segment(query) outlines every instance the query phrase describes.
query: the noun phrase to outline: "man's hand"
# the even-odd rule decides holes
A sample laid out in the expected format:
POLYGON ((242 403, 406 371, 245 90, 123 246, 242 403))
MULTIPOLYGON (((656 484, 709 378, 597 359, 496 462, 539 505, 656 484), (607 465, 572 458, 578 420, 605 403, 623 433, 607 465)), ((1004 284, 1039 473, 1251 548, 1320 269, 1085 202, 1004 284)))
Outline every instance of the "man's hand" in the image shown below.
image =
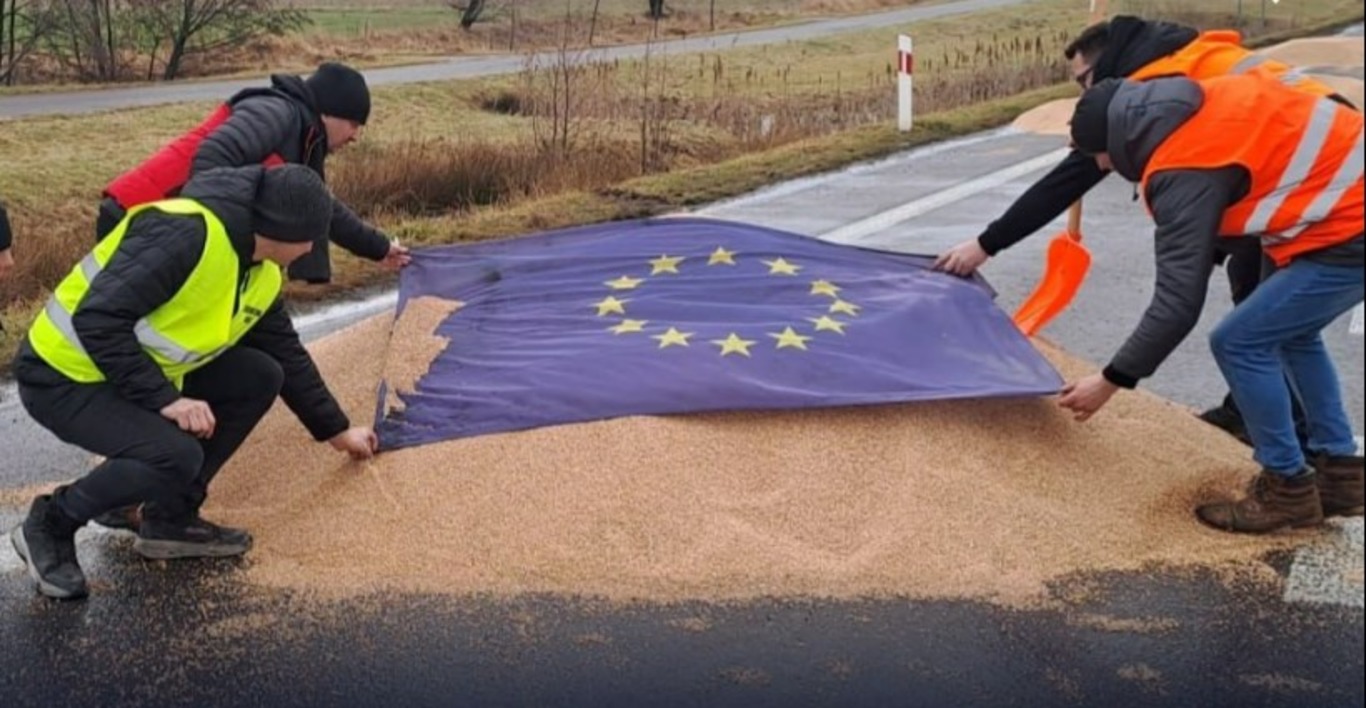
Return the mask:
POLYGON ((12 252, 12 248, 7 248, 0 251, 0 278, 5 277, 13 268, 15 264, 12 252))
POLYGON ((391 241, 389 251, 380 261, 380 264, 384 269, 397 271, 410 263, 411 259, 411 255, 409 249, 401 245, 397 240, 391 241))
POLYGON ((940 255, 935 262, 933 269, 964 277, 970 276, 991 257, 982 248, 977 239, 971 239, 957 245, 940 255))
POLYGON ((352 427, 330 439, 329 443, 334 449, 348 453, 352 459, 358 460, 371 459, 375 454, 378 447, 378 441, 377 436, 373 429, 366 427, 352 427))
POLYGON ((1109 381, 1100 373, 1096 373, 1069 384, 1063 390, 1058 404, 1074 413, 1075 421, 1084 422, 1102 408, 1120 388, 1109 381))
POLYGON ((213 435, 216 425, 216 420, 208 403, 204 401, 182 397, 161 409, 160 414, 164 417, 176 423, 181 430, 203 439, 209 438, 213 435))

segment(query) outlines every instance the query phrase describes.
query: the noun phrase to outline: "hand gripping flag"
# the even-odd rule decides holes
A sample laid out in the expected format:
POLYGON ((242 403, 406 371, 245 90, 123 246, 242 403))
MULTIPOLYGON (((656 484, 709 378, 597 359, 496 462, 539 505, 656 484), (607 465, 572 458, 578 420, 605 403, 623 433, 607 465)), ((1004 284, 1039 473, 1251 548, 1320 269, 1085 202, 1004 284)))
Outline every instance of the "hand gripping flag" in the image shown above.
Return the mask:
POLYGON ((402 274, 395 338, 415 336, 433 344, 421 361, 411 362, 412 342, 392 340, 375 423, 384 449, 391 449, 481 434, 632 415, 744 409, 782 409, 945 399, 1046 395, 1058 392, 1062 379, 994 303, 994 294, 984 282, 933 272, 930 258, 858 249, 752 225, 695 218, 665 218, 568 229, 502 241, 419 250, 402 274), (425 322, 415 334, 404 320, 425 322))

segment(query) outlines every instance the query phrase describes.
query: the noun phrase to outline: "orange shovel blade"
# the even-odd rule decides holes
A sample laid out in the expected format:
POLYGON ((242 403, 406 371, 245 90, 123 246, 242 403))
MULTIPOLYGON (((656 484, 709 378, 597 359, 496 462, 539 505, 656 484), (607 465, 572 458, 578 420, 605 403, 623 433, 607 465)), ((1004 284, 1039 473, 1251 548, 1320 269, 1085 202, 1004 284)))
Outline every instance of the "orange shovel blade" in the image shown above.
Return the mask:
POLYGON ((1091 264, 1091 254, 1076 238, 1064 232, 1057 235, 1049 246, 1046 267, 1043 279, 1035 290, 1018 309, 1014 316, 1015 324, 1028 336, 1033 336, 1070 305, 1083 282, 1091 264))

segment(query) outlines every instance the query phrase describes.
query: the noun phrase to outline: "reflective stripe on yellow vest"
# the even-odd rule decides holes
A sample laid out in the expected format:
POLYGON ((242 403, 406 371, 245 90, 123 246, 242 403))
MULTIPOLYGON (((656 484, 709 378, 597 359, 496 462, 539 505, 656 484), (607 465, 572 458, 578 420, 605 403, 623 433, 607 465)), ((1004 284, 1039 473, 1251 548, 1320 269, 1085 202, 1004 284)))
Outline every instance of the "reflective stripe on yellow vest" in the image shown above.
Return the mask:
POLYGON ((185 375, 203 366, 239 341, 279 296, 283 280, 279 266, 270 261, 250 267, 239 292, 240 262, 222 222, 204 206, 190 199, 172 199, 136 206, 62 281, 30 329, 29 340, 36 353, 54 368, 80 384, 104 382, 105 375, 84 350, 71 319, 93 282, 118 249, 132 219, 148 208, 174 215, 199 216, 206 226, 207 238, 198 263, 174 297, 134 324, 134 334, 146 353, 178 389, 185 375))
POLYGON ((1281 266, 1298 255, 1348 241, 1362 233, 1366 214, 1366 199, 1363 195, 1363 151, 1366 147, 1363 115, 1335 102, 1252 77, 1225 77, 1199 83, 1206 97, 1198 112, 1160 144, 1149 160, 1142 178, 1144 194, 1151 176, 1164 170, 1213 169, 1236 165, 1246 168, 1251 180, 1248 194, 1225 210, 1219 234, 1230 237, 1260 236, 1266 253, 1281 266))
POLYGON ((1333 88, 1286 64, 1255 53, 1241 45, 1241 35, 1236 31, 1219 30, 1202 33, 1193 41, 1174 53, 1143 66, 1126 78, 1138 81, 1179 75, 1198 80, 1248 73, 1272 78, 1284 84, 1318 96, 1329 96, 1336 92, 1333 88))

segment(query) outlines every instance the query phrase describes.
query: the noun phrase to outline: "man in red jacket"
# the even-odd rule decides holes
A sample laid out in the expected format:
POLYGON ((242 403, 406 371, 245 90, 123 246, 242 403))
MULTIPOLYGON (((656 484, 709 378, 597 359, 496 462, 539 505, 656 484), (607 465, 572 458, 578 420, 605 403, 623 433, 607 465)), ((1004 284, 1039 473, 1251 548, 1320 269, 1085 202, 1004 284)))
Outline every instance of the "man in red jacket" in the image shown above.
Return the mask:
MULTIPOLYGON (((280 74, 271 76, 271 87, 247 89, 233 96, 200 124, 106 186, 96 225, 97 239, 107 235, 131 207, 177 195, 192 175, 216 168, 264 164, 271 166, 288 163, 303 164, 325 179, 325 161, 330 152, 339 150, 358 138, 369 116, 372 101, 363 75, 348 66, 331 62, 322 64, 308 79, 280 74)), ((328 239, 357 255, 397 269, 409 261, 408 251, 359 218, 348 206, 334 198, 328 239)), ((322 284, 332 279, 326 239, 316 245, 312 252, 289 267, 289 278, 322 284)))

